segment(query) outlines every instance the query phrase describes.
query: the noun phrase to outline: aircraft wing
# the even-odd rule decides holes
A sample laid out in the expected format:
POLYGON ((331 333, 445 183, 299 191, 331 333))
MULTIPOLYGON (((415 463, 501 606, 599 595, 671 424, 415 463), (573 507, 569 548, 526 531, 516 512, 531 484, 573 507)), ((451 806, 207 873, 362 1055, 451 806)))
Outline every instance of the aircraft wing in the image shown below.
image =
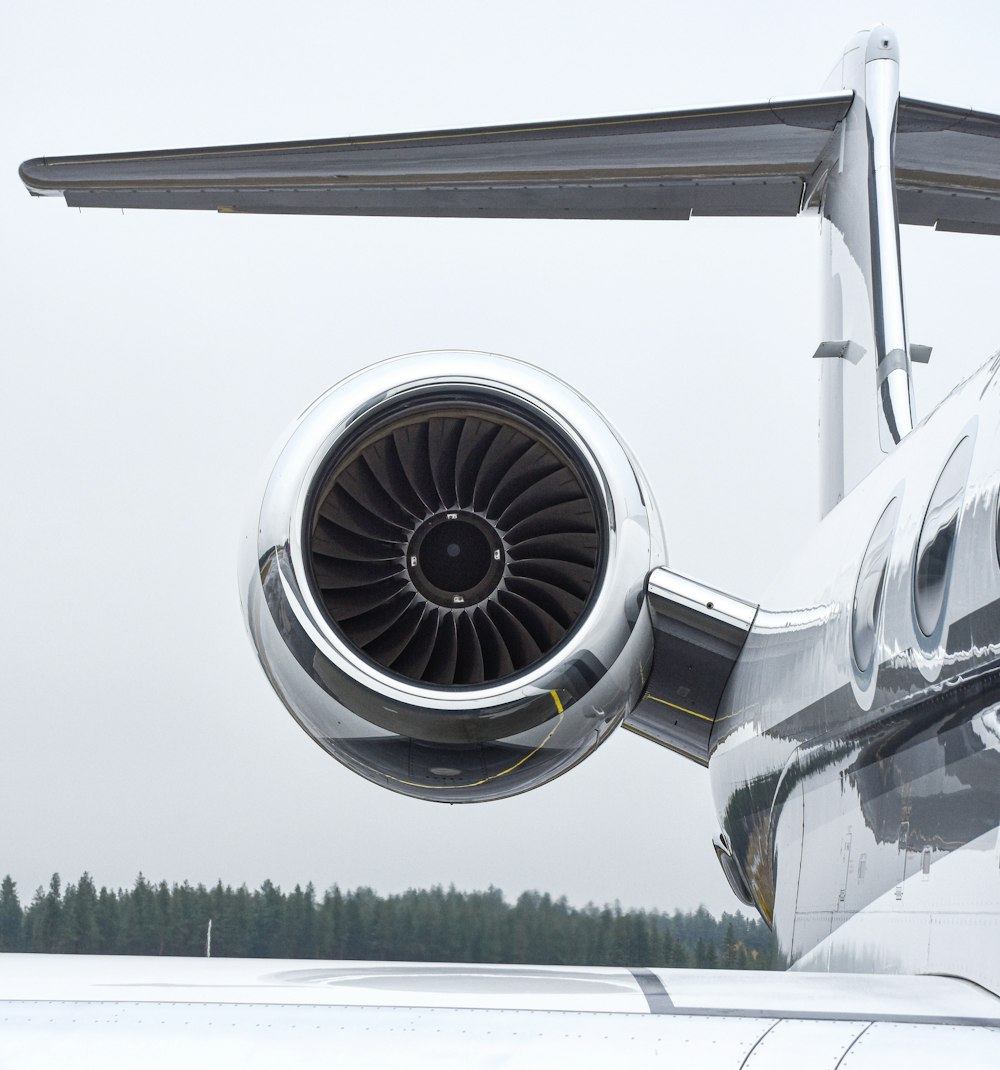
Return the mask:
MULTIPOLYGON (((647 114, 489 127, 278 143, 32 159, 21 165, 20 177, 33 195, 63 195, 70 207, 201 209, 248 213, 536 218, 685 219, 691 216, 796 216, 839 151, 834 132, 852 104, 852 93, 840 93, 647 114)), ((895 154, 900 221, 946 230, 1000 233, 1000 116, 904 98, 900 100, 895 154)))
POLYGON ((936 226, 938 230, 1000 234, 1000 116, 937 104, 902 98, 899 106, 896 141, 896 183, 900 222, 936 226))
POLYGON ((431 1068, 570 1066, 575 1069, 680 1065, 720 1070, 748 1065, 777 1068, 851 1065, 852 1070, 885 1070, 887 1066, 989 1068, 1000 1066, 1000 999, 956 978, 611 968, 30 955, 0 955, 0 1063, 6 1068, 71 1066, 85 1068, 208 1066, 272 1067, 431 1068))
POLYGON ((853 94, 841 92, 794 99, 639 115, 298 142, 36 159, 21 165, 21 180, 36 195, 64 195, 69 206, 198 209, 260 213, 549 218, 680 219, 695 215, 796 216, 806 183, 823 161, 834 130, 851 105, 853 94))

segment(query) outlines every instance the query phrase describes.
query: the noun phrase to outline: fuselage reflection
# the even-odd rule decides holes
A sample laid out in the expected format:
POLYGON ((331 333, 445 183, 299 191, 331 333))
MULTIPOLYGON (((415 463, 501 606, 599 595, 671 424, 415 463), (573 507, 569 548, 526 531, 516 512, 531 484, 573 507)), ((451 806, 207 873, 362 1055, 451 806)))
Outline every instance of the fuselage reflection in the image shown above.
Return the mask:
POLYGON ((1000 574, 996 541, 1000 430, 996 358, 958 389, 821 524, 814 539, 766 598, 723 700, 712 739, 711 775, 719 816, 763 916, 773 922, 787 963, 838 969, 900 969, 918 972, 949 972, 949 965, 963 961, 962 973, 996 991, 1000 989, 995 913, 1000 910, 1000 870, 997 835, 1000 819, 1000 574), (872 582, 871 545, 886 540, 886 511, 898 507, 882 578, 872 582), (869 666, 858 662, 858 635, 875 645, 869 666), (784 611, 765 608, 782 605, 809 607, 784 611))

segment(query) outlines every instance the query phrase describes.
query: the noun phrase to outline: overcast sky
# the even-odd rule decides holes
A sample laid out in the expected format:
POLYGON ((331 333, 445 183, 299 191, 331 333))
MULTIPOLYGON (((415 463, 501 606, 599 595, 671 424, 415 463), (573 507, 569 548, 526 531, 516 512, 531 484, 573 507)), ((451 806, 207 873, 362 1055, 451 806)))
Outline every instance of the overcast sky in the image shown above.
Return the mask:
MULTIPOLYGON (((1000 112, 996 59, 1000 9, 995 3, 716 4, 696 16, 690 3, 502 3, 89 3, 5 0, 0 17, 2 382, 0 420, 4 462, 0 871, 13 874, 26 897, 56 869, 72 880, 88 868, 99 884, 130 884, 140 869, 153 880, 371 886, 386 892, 450 881, 465 889, 497 885, 512 897, 529 887, 586 900, 661 908, 735 909, 709 844, 717 828, 704 772, 622 731, 578 770, 535 793, 487 806, 438 806, 397 797, 353 776, 313 745, 272 696, 242 630, 235 579, 236 546, 263 458, 289 421, 330 384, 364 364, 405 351, 456 347, 504 352, 554 371, 601 405, 638 455, 659 499, 672 566, 750 599, 766 598, 767 581, 815 523, 818 231, 816 219, 684 223, 296 218, 69 210, 58 200, 30 200, 15 176, 19 161, 34 156, 305 138, 635 112, 818 90, 851 33, 885 19, 900 33, 903 94, 1000 112)), ((931 366, 916 370, 921 411, 996 349, 1000 239, 903 231, 910 340, 935 346, 931 366)))

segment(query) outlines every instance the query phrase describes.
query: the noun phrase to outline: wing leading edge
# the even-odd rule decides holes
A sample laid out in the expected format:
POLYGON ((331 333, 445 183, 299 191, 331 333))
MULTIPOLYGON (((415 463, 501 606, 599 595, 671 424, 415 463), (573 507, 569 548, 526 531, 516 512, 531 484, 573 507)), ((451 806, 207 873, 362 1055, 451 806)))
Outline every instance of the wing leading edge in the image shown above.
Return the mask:
MULTIPOLYGON (((852 104, 853 93, 839 92, 800 98, 638 115, 325 140, 34 159, 22 164, 20 177, 33 195, 63 195, 69 206, 217 210, 223 212, 531 218, 684 219, 693 216, 794 216, 840 152, 834 132, 852 104)), ((1000 233, 1000 116, 901 97, 896 138, 896 181, 900 221, 954 231, 1000 233)))
POLYGON ((37 159, 24 162, 19 174, 31 193, 64 196, 69 206, 196 209, 256 213, 503 217, 524 218, 682 219, 694 215, 795 216, 799 211, 807 183, 828 157, 832 134, 849 109, 854 95, 841 92, 804 98, 650 114, 456 130, 225 147, 37 159))

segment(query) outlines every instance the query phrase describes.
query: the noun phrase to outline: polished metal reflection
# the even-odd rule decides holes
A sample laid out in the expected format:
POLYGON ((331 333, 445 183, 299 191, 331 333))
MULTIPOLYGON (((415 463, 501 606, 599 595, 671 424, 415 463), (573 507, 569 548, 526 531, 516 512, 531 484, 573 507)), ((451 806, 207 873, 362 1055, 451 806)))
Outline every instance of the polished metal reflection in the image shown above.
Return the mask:
POLYGON ((972 452, 971 438, 965 437, 947 461, 935 487, 928 506, 917 547, 914 575, 914 611, 923 634, 928 637, 933 636, 942 619, 959 518, 972 452))
POLYGON ((753 906, 754 902, 753 896, 734 856, 729 839, 725 832, 721 831, 713 840, 713 848, 728 883, 733 893, 744 905, 753 906))
POLYGON ((854 101, 830 146, 827 167, 817 171, 815 202, 823 217, 823 338, 841 342, 820 347, 820 381, 821 512, 825 515, 863 480, 909 433, 913 425, 909 351, 903 297, 898 226, 895 151, 899 110, 899 46, 893 31, 881 26, 875 31, 859 33, 849 44, 827 81, 827 88, 853 91, 854 101), (875 390, 875 404, 861 402, 875 390))
POLYGON ((963 383, 827 517, 762 598, 762 605, 721 702, 708 768, 719 817, 756 905, 774 928, 783 959, 807 969, 915 971, 958 974, 1000 993, 997 916, 1000 912, 1000 720, 1000 577, 995 550, 1000 439, 1000 355, 963 383), (947 552, 942 587, 928 592, 927 636, 915 608, 915 571, 922 552, 933 557, 935 543, 947 552), (869 638, 875 643, 867 680, 859 664, 869 638), (869 632, 865 602, 877 602, 869 632), (899 506, 890 526, 886 502, 899 506))
POLYGON ((994 507, 995 514, 994 539, 994 547, 998 566, 1000 566, 1000 493, 998 493, 996 503, 994 507))
POLYGON ((402 793, 440 801, 477 801, 511 795, 550 780, 591 752, 639 699, 652 656, 652 628, 644 606, 645 578, 664 559, 659 521, 635 461, 602 416, 574 390, 544 372, 510 358, 465 352, 412 354, 371 367, 342 382, 312 405, 295 425, 267 479, 255 531, 246 538, 241 566, 241 590, 248 627, 268 678, 291 713, 323 748, 366 778, 402 793), (398 411, 412 399, 425 406, 471 392, 485 400, 518 408, 522 419, 559 436, 594 490, 605 550, 591 599, 562 642, 538 662, 507 678, 475 685, 445 686, 402 678, 365 657, 333 624, 309 581, 308 518, 314 490, 334 453, 354 441, 381 411, 398 411))
POLYGON ((860 567, 855 593, 852 617, 852 649, 857 667, 862 676, 870 673, 875 655, 877 635, 888 564, 890 546, 899 506, 898 498, 894 498, 886 508, 875 527, 860 567))
POLYGON ((865 75, 865 101, 868 124, 870 152, 869 209, 871 219, 872 297, 879 388, 884 428, 891 440, 884 448, 900 442, 913 426, 909 349, 906 336, 896 202, 894 148, 899 96, 899 47, 894 33, 883 26, 870 36, 867 45, 865 75))
POLYGON ((710 739, 722 694, 748 636, 758 607, 661 566, 651 572, 647 585, 647 603, 654 630, 653 666, 642 702, 626 717, 625 728, 701 764, 708 765, 710 739))

